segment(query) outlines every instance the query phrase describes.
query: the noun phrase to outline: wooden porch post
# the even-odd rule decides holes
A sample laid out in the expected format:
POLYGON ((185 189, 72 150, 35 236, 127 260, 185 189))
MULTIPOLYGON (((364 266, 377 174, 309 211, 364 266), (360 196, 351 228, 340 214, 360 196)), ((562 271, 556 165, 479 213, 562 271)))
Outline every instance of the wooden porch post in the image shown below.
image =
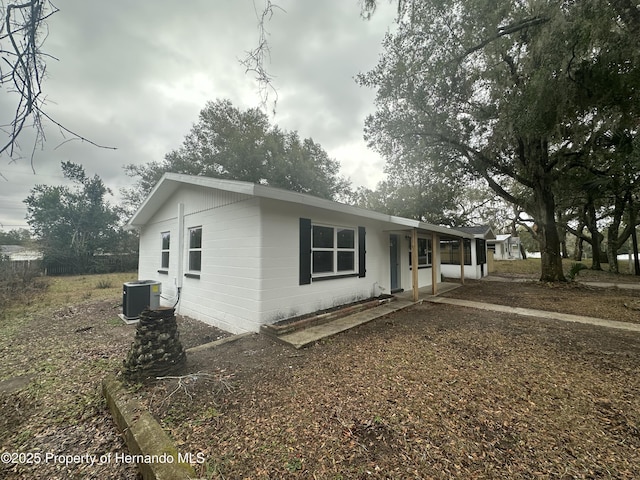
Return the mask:
POLYGON ((440 265, 439 243, 435 231, 432 235, 432 294, 433 296, 437 295, 438 266, 440 265))
POLYGON ((460 274, 461 284, 464 285, 464 256, 465 258, 464 251, 464 239, 460 237, 459 241, 460 245, 460 274))
POLYGON ((419 292, 418 261, 418 244, 417 229, 414 228, 412 231, 411 242, 411 253, 412 275, 412 298, 415 303, 419 300, 419 292))

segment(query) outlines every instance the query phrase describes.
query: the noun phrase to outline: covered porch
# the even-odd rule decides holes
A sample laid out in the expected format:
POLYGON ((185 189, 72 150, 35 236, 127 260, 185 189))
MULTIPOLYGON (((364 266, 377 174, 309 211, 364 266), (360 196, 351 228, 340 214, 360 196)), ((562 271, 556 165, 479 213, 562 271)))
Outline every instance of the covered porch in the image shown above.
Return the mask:
MULTIPOLYGON (((421 294, 433 296, 464 284, 465 278, 465 256, 464 243, 465 239, 474 238, 470 234, 443 227, 417 222, 415 228, 390 231, 390 253, 391 293, 414 302, 419 301, 421 294), (455 253, 459 269, 459 283, 449 282, 442 282, 441 242, 456 245, 455 253), (409 259, 405 261, 407 252, 409 259), (399 282, 400 277, 404 280, 399 282)), ((452 250, 446 253, 451 256, 452 250)))

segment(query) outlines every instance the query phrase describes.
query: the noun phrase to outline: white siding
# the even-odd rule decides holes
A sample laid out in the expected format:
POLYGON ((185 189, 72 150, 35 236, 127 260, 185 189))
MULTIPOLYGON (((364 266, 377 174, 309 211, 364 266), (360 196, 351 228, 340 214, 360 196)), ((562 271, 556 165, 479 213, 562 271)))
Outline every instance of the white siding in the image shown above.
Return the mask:
POLYGON ((141 233, 139 279, 156 279, 163 283, 163 304, 172 305, 177 299, 177 285, 182 284, 181 298, 177 308, 178 313, 198 319, 232 332, 254 331, 258 329, 260 226, 259 211, 256 198, 244 195, 192 186, 185 186, 177 191, 157 212, 141 233), (202 226, 202 262, 200 278, 182 278, 188 270, 189 227, 202 226), (157 272, 160 266, 161 232, 171 231, 170 264, 167 276, 157 272), (184 203, 184 227, 182 232, 178 231, 178 207, 179 203, 184 203), (184 272, 177 271, 180 255, 184 266, 184 272), (180 236, 182 236, 184 248, 183 252, 179 252, 180 236))
MULTIPOLYGON (((399 233, 400 243, 401 270, 400 281, 401 283, 400 288, 407 290, 412 290, 412 268, 409 264, 411 236, 411 232, 405 232, 399 233)), ((424 267, 418 269, 418 284, 419 288, 426 287, 432 285, 432 266, 424 267)), ((431 234, 425 234, 419 233, 417 238, 424 238, 434 240, 431 234)), ((440 280, 440 276, 439 261, 436 265, 436 276, 438 283, 440 280)), ((435 261, 436 257, 439 253, 432 253, 432 260, 435 261)), ((436 243, 439 242, 439 237, 436 235, 436 243)), ((433 249, 433 241, 432 242, 433 249)))
MULTIPOLYGON (((384 293, 390 293, 390 225, 360 217, 264 199, 260 202, 262 206, 262 238, 263 242, 261 322, 272 323, 281 319, 304 314, 384 293), (314 281, 306 285, 299 285, 299 218, 309 218, 314 223, 355 228, 366 227, 366 274, 364 278, 353 277, 314 281)), ((411 288, 411 279, 408 267, 408 245, 401 241, 401 262, 402 288, 411 288)), ((423 287, 431 284, 431 268, 420 272, 420 282, 423 287)))

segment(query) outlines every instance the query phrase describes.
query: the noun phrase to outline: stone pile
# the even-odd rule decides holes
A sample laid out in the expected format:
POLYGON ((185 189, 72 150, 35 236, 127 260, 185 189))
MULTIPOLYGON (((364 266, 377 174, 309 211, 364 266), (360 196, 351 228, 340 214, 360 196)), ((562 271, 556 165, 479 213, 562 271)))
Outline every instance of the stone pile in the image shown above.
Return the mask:
POLYGON ((169 307, 152 310, 145 309, 140 315, 134 342, 124 364, 124 376, 130 381, 143 381, 157 377, 178 374, 183 370, 186 362, 186 357, 184 349, 179 339, 175 314, 175 310, 169 307))

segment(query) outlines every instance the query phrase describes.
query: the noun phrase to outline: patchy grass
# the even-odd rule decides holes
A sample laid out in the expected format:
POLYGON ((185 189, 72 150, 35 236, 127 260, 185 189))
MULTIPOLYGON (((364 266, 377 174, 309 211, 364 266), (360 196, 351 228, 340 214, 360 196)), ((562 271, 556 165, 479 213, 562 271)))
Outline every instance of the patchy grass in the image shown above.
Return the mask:
MULTIPOLYGON (((602 264, 603 271, 595 271, 590 269, 591 265, 591 259, 586 259, 581 262, 589 269, 580 271, 576 278, 579 282, 581 280, 611 282, 640 282, 640 276, 630 275, 628 261, 619 261, 620 274, 615 274, 608 272, 608 264, 602 264)), ((494 260, 495 271, 492 273, 498 275, 519 276, 535 278, 539 278, 541 269, 540 258, 529 258, 525 260, 494 260)), ((576 262, 571 259, 563 259, 563 269, 566 275, 570 272, 572 267, 576 262)))
POLYGON ((498 275, 505 274, 532 275, 540 275, 541 265, 540 259, 533 258, 529 258, 525 260, 494 260, 495 271, 493 273, 498 275))
MULTIPOLYGON (((3 360, 0 381, 22 376, 30 377, 28 385, 16 391, 0 389, 0 451, 21 453, 87 454, 128 453, 106 409, 100 393, 100 382, 106 373, 118 370, 133 338, 134 329, 123 324, 117 316, 121 310, 122 282, 131 279, 136 274, 111 274, 105 275, 48 278, 49 288, 28 304, 14 303, 0 320, 0 356, 3 360), (96 287, 108 282, 110 287, 96 287)), ((118 464, 114 462, 100 467, 76 464, 65 466, 53 463, 36 465, 18 464, 0 464, 0 478, 39 478, 56 479, 79 478, 137 478, 138 473, 134 465, 118 464)))
MULTIPOLYGON (((259 335, 188 355, 188 372, 196 375, 189 382, 169 379, 152 386, 134 385, 131 392, 147 404, 176 442, 181 453, 203 454, 206 462, 193 465, 203 478, 390 478, 478 478, 591 478, 640 479, 640 338, 638 334, 440 305, 425 305, 369 323, 299 352, 259 335)), ((56 278, 38 301, 15 309, 11 317, 0 321, 0 381, 27 374, 32 381, 20 390, 0 393, 0 452, 49 452, 64 454, 128 453, 100 398, 99 383, 106 372, 118 372, 134 337, 134 329, 119 322, 122 282, 135 278, 135 274, 56 278)), ((137 478, 135 466, 113 463, 105 465, 0 465, 0 478, 137 478)), ((217 330, 192 320, 179 319, 179 330, 186 347, 217 338, 217 330)), ((560 288, 540 288, 528 295, 558 304, 570 302, 580 287, 571 284, 560 288)), ((601 290, 587 289, 596 302, 606 304, 601 290)))

